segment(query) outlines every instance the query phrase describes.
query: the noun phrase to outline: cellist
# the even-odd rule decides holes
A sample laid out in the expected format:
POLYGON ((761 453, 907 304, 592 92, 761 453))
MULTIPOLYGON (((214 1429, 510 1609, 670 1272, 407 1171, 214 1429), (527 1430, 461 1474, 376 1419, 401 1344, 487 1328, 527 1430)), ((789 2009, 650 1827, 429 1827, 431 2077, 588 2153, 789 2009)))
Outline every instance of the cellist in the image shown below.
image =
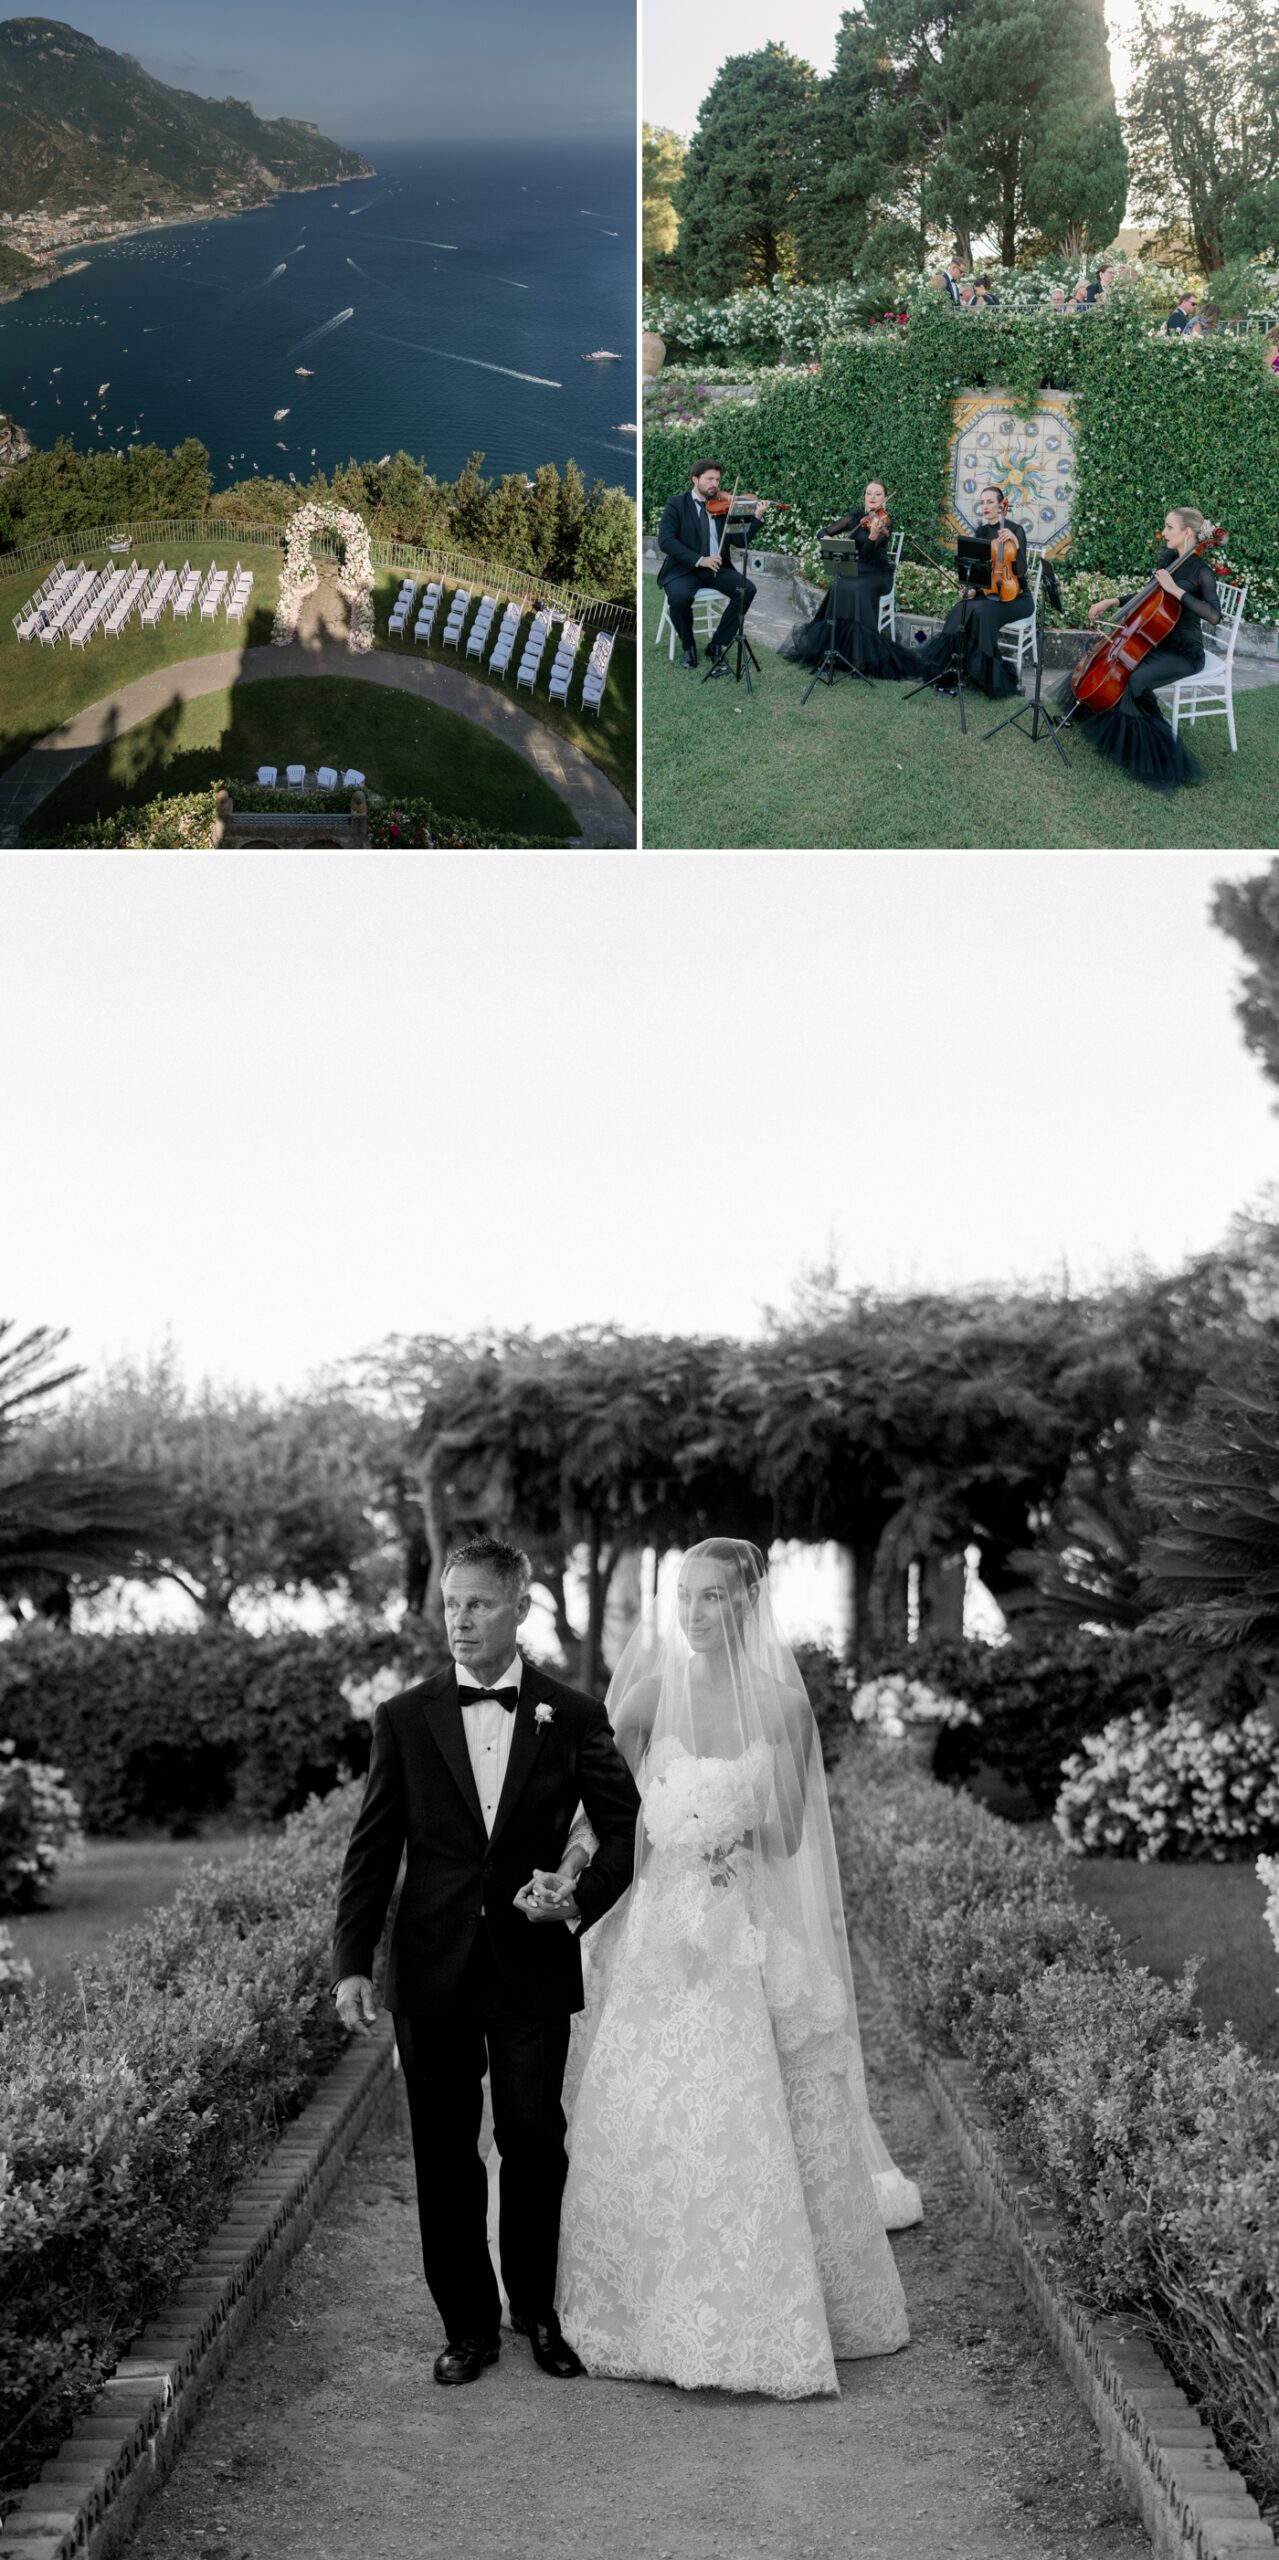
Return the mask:
POLYGON ((1002 625, 1026 617, 1030 611, 1028 558, 1025 530, 1008 517, 1005 491, 991 483, 979 493, 980 531, 992 535, 991 584, 984 589, 969 585, 952 608, 940 630, 916 652, 916 663, 924 679, 932 679, 937 692, 954 692, 957 656, 962 647, 963 683, 974 685, 996 700, 1018 692, 1018 679, 997 645, 1002 625), (1003 555, 997 568, 995 554, 1003 555))
MULTIPOLYGON (((1210 521, 1194 508, 1175 508, 1166 515, 1154 578, 1180 608, 1173 630, 1134 667, 1116 704, 1095 713, 1079 705, 1080 724, 1098 751, 1148 787, 1167 792, 1204 778, 1203 768, 1172 730, 1156 698, 1156 690, 1198 671, 1205 663, 1204 630, 1221 622, 1222 606, 1213 572, 1195 549, 1211 531, 1210 521)), ((1113 611, 1124 612, 1133 598, 1109 598, 1091 606, 1089 618, 1094 624, 1113 611)), ((1074 706, 1073 678, 1068 678, 1059 698, 1068 709, 1074 706)))

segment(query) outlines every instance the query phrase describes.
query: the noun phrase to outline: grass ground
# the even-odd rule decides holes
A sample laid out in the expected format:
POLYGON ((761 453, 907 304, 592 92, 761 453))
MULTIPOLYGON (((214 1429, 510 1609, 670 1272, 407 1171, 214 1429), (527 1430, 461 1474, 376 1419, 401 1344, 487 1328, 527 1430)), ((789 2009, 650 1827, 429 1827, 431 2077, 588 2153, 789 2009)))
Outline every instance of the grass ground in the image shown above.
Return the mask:
MULTIPOLYGON (((636 802, 637 720, 636 643, 623 635, 615 643, 599 715, 580 711, 580 677, 572 684, 572 705, 551 704, 547 691, 553 652, 548 648, 536 688, 516 691, 516 670, 525 637, 533 618, 531 608, 522 620, 507 677, 493 676, 477 660, 465 658, 465 638, 479 606, 480 590, 475 590, 459 648, 443 648, 442 638, 451 588, 446 588, 435 623, 433 642, 418 645, 410 635, 391 638, 388 629, 391 608, 401 586, 400 572, 378 572, 375 596, 377 644, 394 652, 459 666, 466 674, 504 693, 594 759, 634 808, 636 802)), ((584 666, 590 643, 586 634, 579 655, 584 666)))
POLYGON ((1166 800, 1099 760, 1083 738, 1069 738, 1070 771, 1063 770, 1052 742, 1008 730, 987 745, 980 736, 1010 709, 969 697, 969 735, 961 737, 955 705, 927 692, 907 703, 903 685, 840 680, 801 705, 809 674, 763 647, 753 696, 729 681, 705 685, 653 645, 662 601, 654 579, 642 579, 644 644, 644 847, 1134 849, 1273 848, 1279 781, 1279 685, 1259 688, 1236 698, 1239 752, 1232 756, 1223 719, 1198 724, 1190 740, 1208 771, 1206 784, 1166 800))
MULTIPOLYGON (((175 621, 170 612, 153 630, 143 630, 135 618, 117 639, 99 632, 85 649, 72 651, 64 640, 52 649, 17 642, 11 620, 43 581, 32 571, 0 581, 0 770, 13 762, 35 742, 108 693, 164 666, 240 645, 265 645, 269 640, 278 592, 279 562, 275 551, 253 548, 240 555, 256 580, 250 607, 241 625, 228 625, 223 614, 213 621, 175 621)), ((183 557, 203 571, 213 559, 232 567, 236 555, 221 545, 181 552, 175 563, 171 547, 152 545, 127 554, 150 567, 164 559, 180 568, 183 557)), ((107 553, 84 554, 87 566, 104 567, 107 553)), ((62 549, 71 564, 83 556, 71 540, 62 549)))
POLYGON ((170 1904, 186 1872, 198 1863, 229 1861, 244 1855, 251 1843, 249 1834, 238 1834, 207 1840, 174 1841, 166 1836, 122 1841, 90 1839, 82 1863, 64 1866, 55 1884, 56 1907, 7 1917, 14 1953, 26 1959, 54 1993, 74 1989, 73 1962, 99 1950, 114 1933, 140 1919, 147 1911, 170 1904))
POLYGON ((1268 2062, 1279 2066, 1279 1957, 1263 1919, 1264 1895, 1251 1861, 1224 1864, 1150 1863, 1114 1858, 1069 1860, 1067 1876, 1080 1901, 1110 1918, 1122 1935, 1131 1961, 1170 1981, 1194 1955, 1204 1959, 1199 1978, 1199 2003, 1210 2028, 1232 2026, 1243 2041, 1268 2062))
MULTIPOLYGON (((175 621, 169 613, 153 631, 143 631, 135 619, 116 640, 100 633, 83 652, 18 644, 11 620, 43 580, 32 570, 0 581, 0 771, 18 759, 33 743, 116 688, 171 664, 238 645, 259 647, 269 642, 279 585, 279 560, 275 550, 253 547, 240 554, 256 577, 252 605, 243 623, 175 621)), ((636 646, 630 638, 617 639, 599 717, 549 703, 545 676, 536 691, 519 693, 519 705, 588 754, 635 807, 637 743, 636 646)), ((415 643, 387 638, 390 603, 399 586, 399 573, 379 572, 376 595, 377 647, 414 654, 415 643)), ((490 677, 438 641, 424 653, 499 688, 505 680, 490 677)), ((202 570, 215 558, 230 566, 236 554, 220 544, 182 552, 202 570)), ((172 554, 172 546, 152 545, 129 554, 150 567, 172 554)), ((106 566, 108 554, 83 554, 89 566, 106 566)), ((63 547, 72 562, 82 556, 73 542, 63 547)), ((515 699, 514 673, 504 682, 515 699)))
POLYGON ((227 776, 251 776, 262 763, 355 766, 365 773, 369 788, 390 798, 422 796, 443 814, 466 815, 481 831, 571 841, 580 830, 569 808, 522 756, 461 716, 433 704, 380 686, 337 678, 303 676, 233 686, 163 710, 115 739, 75 772, 33 815, 27 831, 32 843, 56 847, 70 832, 126 806, 139 806, 159 796, 198 791, 227 776))

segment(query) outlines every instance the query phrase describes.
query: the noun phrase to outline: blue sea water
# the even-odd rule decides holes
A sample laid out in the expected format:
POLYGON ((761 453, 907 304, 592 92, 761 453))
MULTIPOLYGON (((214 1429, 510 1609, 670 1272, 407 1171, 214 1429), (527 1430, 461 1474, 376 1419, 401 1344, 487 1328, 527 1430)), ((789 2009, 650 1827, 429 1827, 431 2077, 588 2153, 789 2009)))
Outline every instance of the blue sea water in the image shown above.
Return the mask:
POLYGON ((634 145, 621 143, 359 147, 378 171, 372 180, 279 197, 272 206, 227 219, 165 228, 88 249, 86 270, 0 309, 0 405, 43 447, 66 434, 82 452, 126 447, 133 440, 171 447, 192 434, 208 446, 216 486, 258 472, 288 477, 406 449, 440 479, 456 478, 472 449, 482 449, 490 476, 575 459, 586 476, 635 489, 636 439, 617 430, 637 418, 634 145), (618 351, 621 363, 584 364, 582 355, 599 346, 618 351))

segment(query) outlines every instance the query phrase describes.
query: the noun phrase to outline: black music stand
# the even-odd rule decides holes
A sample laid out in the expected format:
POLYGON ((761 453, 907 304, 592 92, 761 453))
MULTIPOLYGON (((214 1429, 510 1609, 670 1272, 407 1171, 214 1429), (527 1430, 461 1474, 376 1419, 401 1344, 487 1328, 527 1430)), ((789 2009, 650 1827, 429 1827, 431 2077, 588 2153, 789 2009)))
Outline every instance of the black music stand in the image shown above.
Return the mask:
MULTIPOLYGON (((743 598, 736 638, 730 650, 717 652, 702 678, 703 683, 729 676, 735 682, 745 681, 747 693, 753 693, 749 667, 754 666, 757 675, 762 671, 744 632, 748 602, 743 598)), ((735 531, 740 532, 743 540, 743 562, 750 552, 746 529, 757 527, 759 519, 753 508, 725 517, 721 533, 721 552, 735 531)), ((714 636, 709 646, 715 652, 714 636)))
POLYGON ((827 592, 827 604, 830 620, 830 634, 826 648, 801 699, 801 708, 806 704, 818 683, 824 683, 828 689, 833 685, 837 667, 864 682, 872 681, 867 671, 859 667, 836 647, 835 636, 839 620, 852 618, 851 613, 841 615, 842 590, 855 585, 861 566, 855 546, 823 542, 822 556, 836 568, 827 592), (840 564, 857 564, 848 568, 840 564))
POLYGON ((982 735, 982 743, 987 742, 1006 728, 1013 727, 1034 745, 1045 730, 1050 735, 1064 767, 1070 771, 1070 761, 1061 742, 1060 732, 1069 725, 1079 707, 1077 698, 1064 713, 1056 714, 1041 701, 1044 658, 1044 597, 1046 588, 1056 609, 1060 609, 1061 595, 1052 564, 1045 559, 1042 564, 1041 585, 1035 604, 1035 677, 1031 704, 1020 701, 1014 711, 982 735), (1029 714, 1031 726, 1028 731, 1022 726, 1029 714))
MULTIPOLYGON (((953 690, 958 705, 961 734, 967 735, 964 662, 967 619, 965 615, 952 637, 949 657, 937 675, 925 678, 902 698, 908 701, 924 690, 939 690, 944 695, 953 690)), ((955 575, 960 595, 971 584, 982 584, 990 576, 990 539, 962 534, 957 541, 955 575)))

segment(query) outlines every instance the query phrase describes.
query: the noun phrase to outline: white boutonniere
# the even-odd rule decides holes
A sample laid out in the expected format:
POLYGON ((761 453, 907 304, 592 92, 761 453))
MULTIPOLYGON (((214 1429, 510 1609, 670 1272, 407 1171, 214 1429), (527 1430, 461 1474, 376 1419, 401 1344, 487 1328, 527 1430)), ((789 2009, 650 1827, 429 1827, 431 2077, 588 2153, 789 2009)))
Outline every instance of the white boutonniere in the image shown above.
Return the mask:
POLYGON ((555 1710, 551 1703, 543 1701, 537 1704, 534 1711, 534 1718, 535 1726, 540 1728, 550 1726, 554 1719, 555 1710))

